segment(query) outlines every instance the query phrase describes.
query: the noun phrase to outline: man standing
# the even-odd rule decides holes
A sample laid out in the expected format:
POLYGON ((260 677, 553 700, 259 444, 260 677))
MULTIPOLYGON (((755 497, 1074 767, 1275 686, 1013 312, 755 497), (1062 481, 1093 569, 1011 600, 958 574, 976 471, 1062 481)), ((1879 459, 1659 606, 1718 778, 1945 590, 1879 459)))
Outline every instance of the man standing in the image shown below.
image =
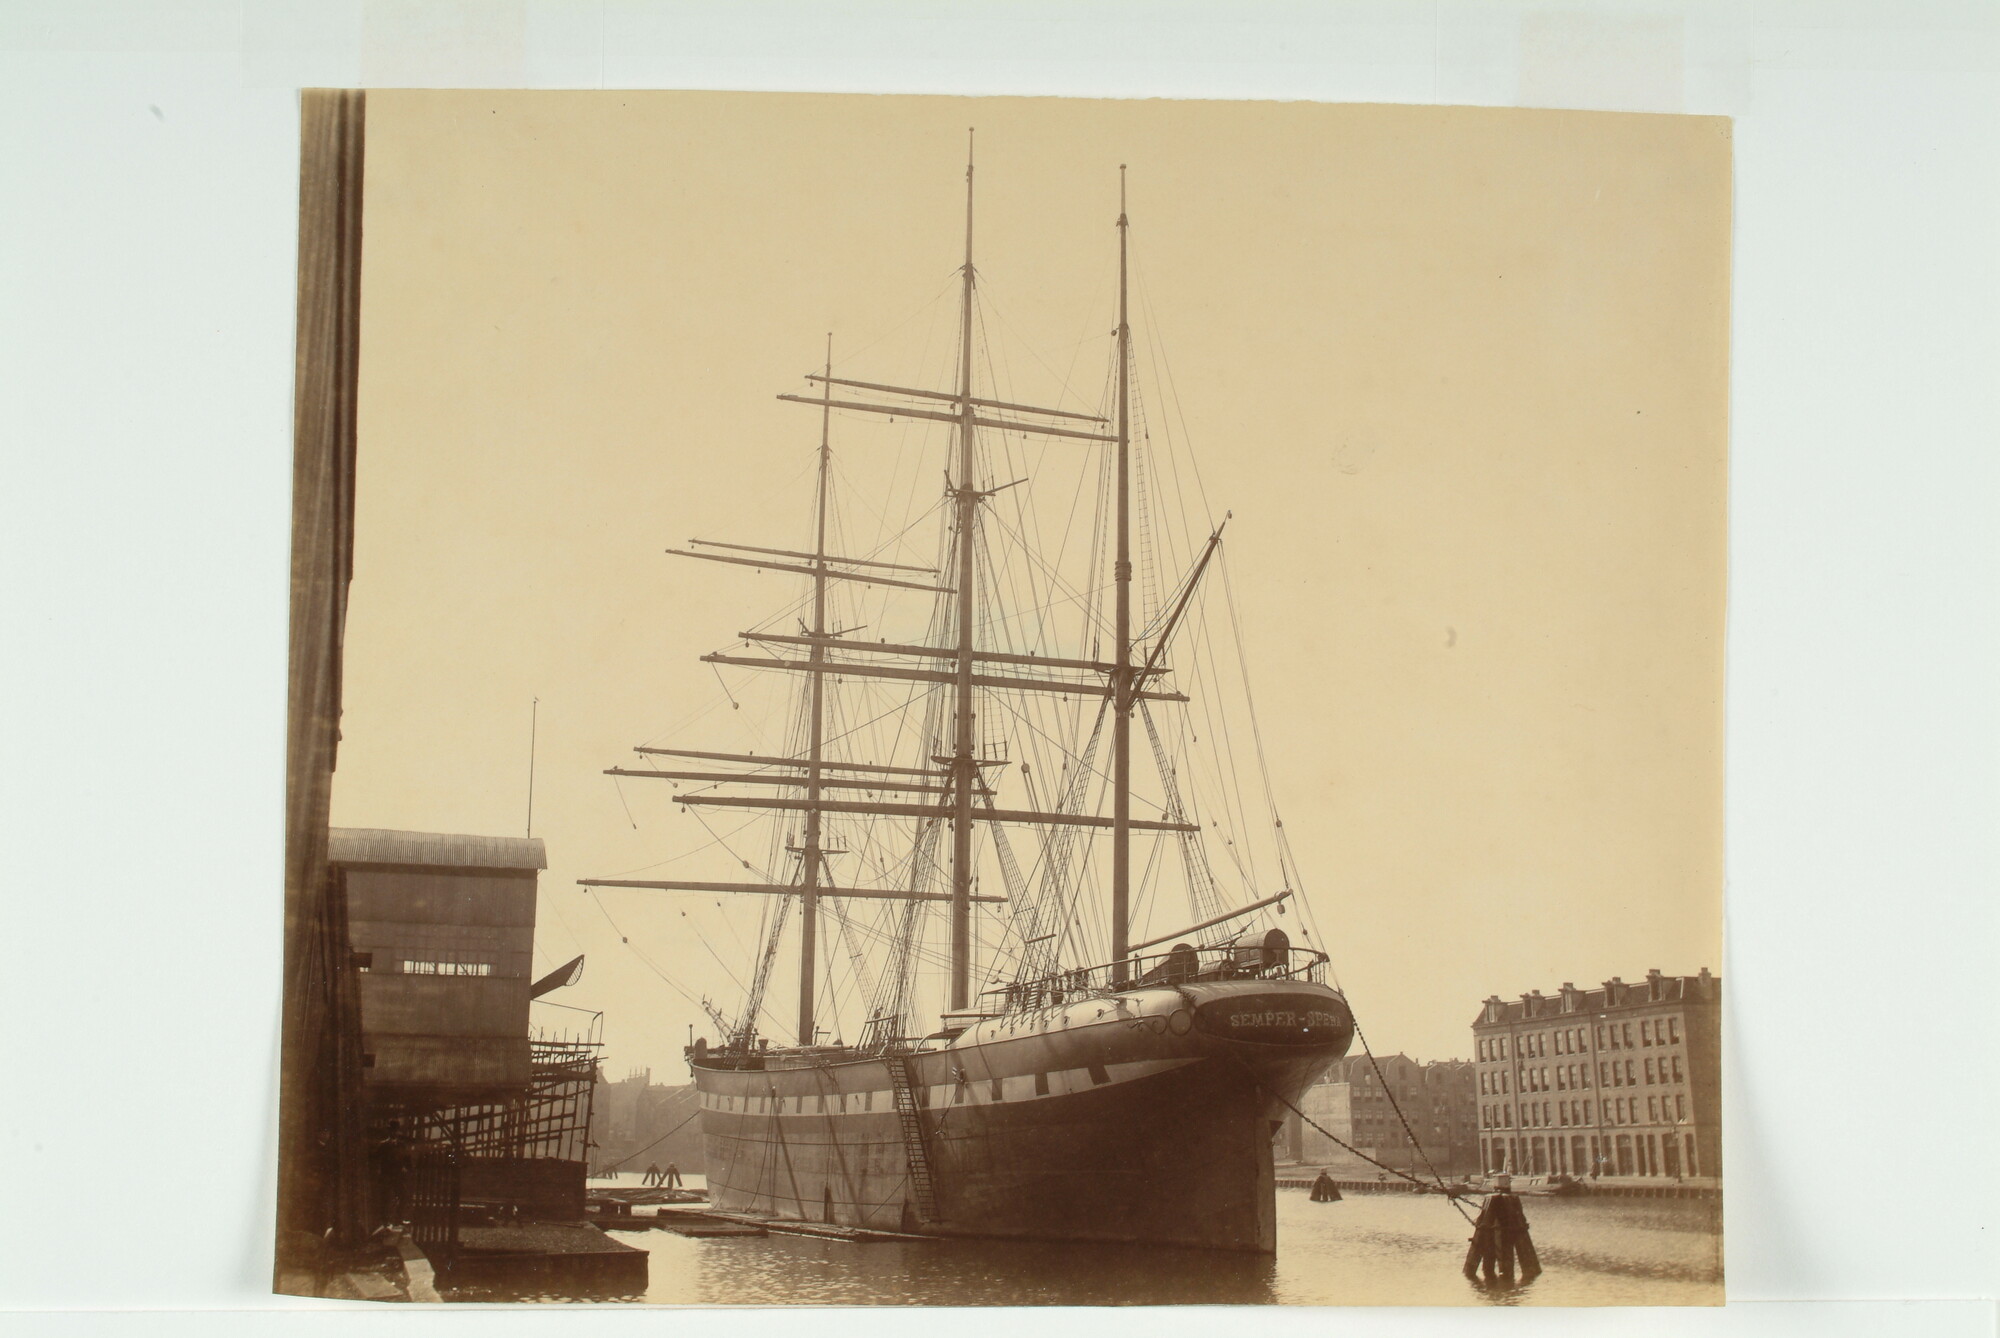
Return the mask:
POLYGON ((1314 1202, 1329 1202, 1340 1201, 1342 1197, 1327 1168, 1322 1168, 1311 1187, 1310 1199, 1314 1202))
POLYGON ((670 1162, 664 1171, 661 1183, 669 1188, 681 1188, 682 1179, 677 1164, 670 1162))

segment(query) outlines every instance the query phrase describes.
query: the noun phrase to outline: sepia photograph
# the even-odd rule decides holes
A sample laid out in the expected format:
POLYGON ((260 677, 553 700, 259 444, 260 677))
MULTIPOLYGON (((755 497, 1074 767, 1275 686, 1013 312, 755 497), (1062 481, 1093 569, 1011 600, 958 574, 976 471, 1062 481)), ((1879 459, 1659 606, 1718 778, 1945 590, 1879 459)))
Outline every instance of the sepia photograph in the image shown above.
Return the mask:
POLYGON ((757 93, 311 90, 303 96, 276 1292, 353 1300, 701 1305, 1713 1306, 1723 1304, 1723 680, 1728 548, 1733 135, 1728 117, 1413 105, 757 93))

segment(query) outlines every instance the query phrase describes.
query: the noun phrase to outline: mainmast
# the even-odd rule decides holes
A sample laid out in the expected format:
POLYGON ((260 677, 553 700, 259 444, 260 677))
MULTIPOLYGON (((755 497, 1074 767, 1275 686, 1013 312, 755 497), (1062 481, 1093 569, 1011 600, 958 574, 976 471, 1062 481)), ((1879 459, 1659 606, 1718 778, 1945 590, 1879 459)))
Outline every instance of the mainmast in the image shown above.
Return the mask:
MULTIPOLYGON (((810 686, 806 792, 808 803, 801 857, 800 897, 802 913, 797 1032, 799 1045, 812 1046, 816 1037, 815 1012, 818 890, 822 884, 823 859, 821 803, 825 781, 822 763, 826 674, 815 670, 807 674, 810 686)), ((827 520, 830 461, 831 384, 823 382, 822 431, 819 450, 814 551, 812 643, 808 660, 816 666, 826 659, 826 611, 828 575, 827 520)), ((831 377, 831 333, 827 340, 826 375, 831 377)))
POLYGON ((1122 980, 1129 949, 1131 826, 1131 719, 1134 703, 1132 654, 1129 488, 1130 442, 1130 328, 1128 314, 1128 221, 1125 209, 1125 166, 1121 164, 1119 220, 1119 321, 1117 329, 1116 516, 1114 581, 1115 585, 1115 668, 1112 679, 1113 733, 1113 819, 1111 945, 1114 978, 1122 980))
POLYGON ((953 793, 952 824, 953 846, 949 936, 951 961, 948 1010, 956 1012, 969 1008, 973 866, 972 840, 973 802, 980 772, 974 752, 974 693, 975 531, 979 498, 975 476, 975 406, 972 394, 972 321, 974 294, 972 133, 969 129, 966 177, 966 237, 961 289, 960 356, 956 399, 958 414, 958 465, 955 491, 957 553, 955 586, 957 619, 955 651, 953 748, 950 761, 953 793))

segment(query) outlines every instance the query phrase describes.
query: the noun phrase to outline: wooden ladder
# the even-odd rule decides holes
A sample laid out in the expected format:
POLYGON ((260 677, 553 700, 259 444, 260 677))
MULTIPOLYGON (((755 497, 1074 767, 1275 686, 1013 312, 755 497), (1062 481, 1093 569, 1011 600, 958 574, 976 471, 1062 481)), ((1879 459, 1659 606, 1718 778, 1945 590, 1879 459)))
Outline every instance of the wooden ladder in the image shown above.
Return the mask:
POLYGON ((905 1146, 910 1178, 921 1220, 927 1224, 937 1220, 933 1181, 920 1108, 915 1095, 909 1056, 889 1055, 886 1060, 893 1086, 895 1102, 905 1146))

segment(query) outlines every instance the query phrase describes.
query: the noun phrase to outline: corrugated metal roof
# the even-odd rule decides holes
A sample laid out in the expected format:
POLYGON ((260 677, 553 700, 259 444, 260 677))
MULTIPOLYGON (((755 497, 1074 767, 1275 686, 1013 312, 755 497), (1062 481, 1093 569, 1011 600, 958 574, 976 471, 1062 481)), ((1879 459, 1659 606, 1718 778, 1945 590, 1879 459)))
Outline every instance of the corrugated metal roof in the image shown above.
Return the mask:
POLYGON ((329 862, 344 865, 388 865, 521 870, 542 870, 547 868, 544 844, 540 839, 412 832, 377 829, 334 829, 330 831, 329 862))

